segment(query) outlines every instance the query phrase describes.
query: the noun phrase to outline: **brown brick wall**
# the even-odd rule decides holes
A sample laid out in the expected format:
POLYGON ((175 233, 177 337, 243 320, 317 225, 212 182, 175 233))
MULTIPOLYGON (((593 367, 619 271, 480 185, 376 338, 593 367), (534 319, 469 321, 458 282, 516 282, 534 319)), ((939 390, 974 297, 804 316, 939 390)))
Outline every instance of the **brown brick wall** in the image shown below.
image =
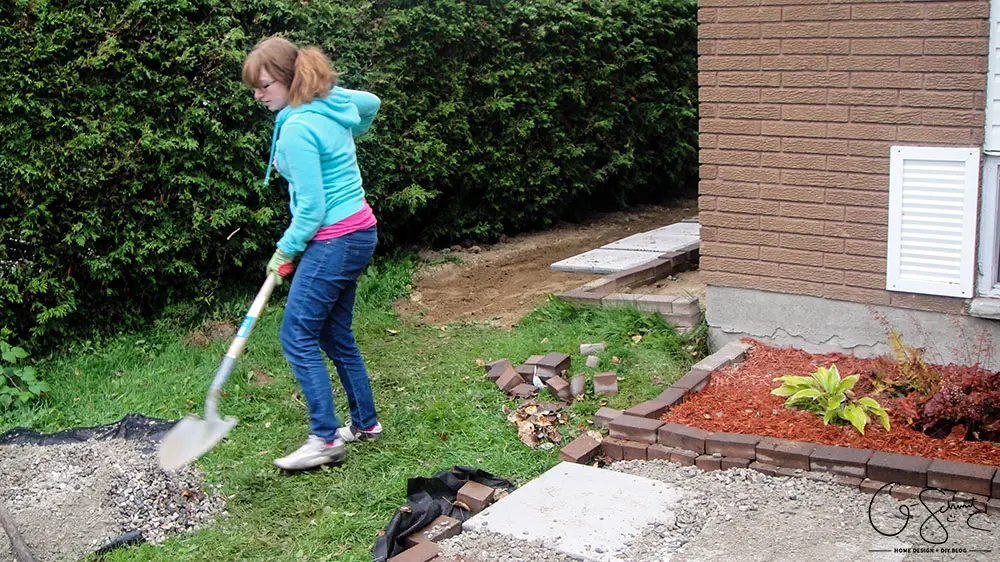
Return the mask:
POLYGON ((929 146, 974 146, 983 144, 988 35, 989 0, 916 1, 766 0, 699 0, 700 172, 701 267, 710 284, 802 294, 836 299, 960 313, 963 300, 886 292, 885 283, 890 145, 901 144, 929 146))

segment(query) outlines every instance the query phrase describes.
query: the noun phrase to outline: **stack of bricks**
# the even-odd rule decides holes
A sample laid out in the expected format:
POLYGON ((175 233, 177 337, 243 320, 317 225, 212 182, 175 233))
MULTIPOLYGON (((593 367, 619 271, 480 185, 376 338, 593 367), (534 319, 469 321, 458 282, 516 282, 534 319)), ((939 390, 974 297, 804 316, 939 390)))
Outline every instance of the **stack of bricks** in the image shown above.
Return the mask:
POLYGON ((640 287, 685 270, 698 263, 699 255, 699 244, 695 243, 677 251, 661 255, 656 259, 636 267, 620 272, 608 275, 577 288, 557 295, 561 300, 578 304, 608 307, 631 307, 643 312, 659 313, 667 322, 682 332, 689 331, 700 323, 702 316, 698 298, 688 295, 649 295, 638 292, 625 293, 620 291, 640 287))
MULTIPOLYGON (((561 401, 570 402, 585 393, 586 383, 586 373, 580 373, 569 378, 567 374, 571 367, 571 358, 567 353, 552 352, 543 356, 538 355, 531 356, 516 369, 508 358, 497 360, 485 364, 485 377, 494 382, 499 388, 510 396, 526 399, 536 396, 539 390, 537 384, 541 384, 554 396, 561 401)), ((595 394, 617 394, 617 374, 612 372, 603 372, 594 374, 593 381, 595 394)))
MULTIPOLYGON (((405 537, 406 550, 388 559, 388 562, 429 562, 433 560, 442 562, 446 559, 440 557, 441 551, 437 543, 442 540, 458 535, 462 532, 461 522, 449 516, 441 515, 421 529, 405 537)), ((459 489, 456 499, 456 505, 460 504, 468 507, 471 514, 479 513, 494 502, 498 491, 488 486, 472 481, 468 481, 459 489)))

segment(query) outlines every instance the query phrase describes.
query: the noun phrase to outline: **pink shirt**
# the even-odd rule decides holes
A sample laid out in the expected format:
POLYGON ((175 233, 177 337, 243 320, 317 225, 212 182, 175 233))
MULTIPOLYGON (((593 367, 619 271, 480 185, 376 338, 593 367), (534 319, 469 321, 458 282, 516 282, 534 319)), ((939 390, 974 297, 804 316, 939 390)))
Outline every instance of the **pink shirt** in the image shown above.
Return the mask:
POLYGON ((312 240, 325 240, 340 237, 356 231, 367 229, 377 224, 375 216, 371 208, 365 200, 363 209, 345 219, 331 225, 323 227, 316 233, 312 240))

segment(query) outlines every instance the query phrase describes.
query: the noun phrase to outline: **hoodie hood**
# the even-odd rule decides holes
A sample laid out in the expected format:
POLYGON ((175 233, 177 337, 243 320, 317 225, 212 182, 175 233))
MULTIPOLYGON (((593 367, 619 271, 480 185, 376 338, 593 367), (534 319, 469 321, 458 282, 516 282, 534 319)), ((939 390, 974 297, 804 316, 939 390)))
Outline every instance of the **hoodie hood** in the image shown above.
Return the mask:
POLYGON ((291 116, 299 114, 317 114, 332 120, 346 128, 352 129, 361 125, 361 119, 358 108, 340 88, 334 87, 325 98, 316 98, 311 102, 295 107, 287 106, 278 112, 275 120, 264 183, 265 187, 269 184, 277 139, 282 126, 291 116))

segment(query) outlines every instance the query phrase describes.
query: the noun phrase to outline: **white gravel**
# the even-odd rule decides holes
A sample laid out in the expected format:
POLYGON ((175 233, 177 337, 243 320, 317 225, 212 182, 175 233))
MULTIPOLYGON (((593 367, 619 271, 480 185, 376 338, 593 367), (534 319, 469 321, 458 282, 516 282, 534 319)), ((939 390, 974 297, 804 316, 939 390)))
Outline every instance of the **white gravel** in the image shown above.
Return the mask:
MULTIPOLYGON (((930 512, 916 500, 900 502, 882 494, 875 499, 852 488, 832 483, 829 475, 805 473, 795 477, 772 477, 747 469, 707 472, 662 461, 622 461, 607 468, 664 482, 688 492, 672 524, 657 523, 641 530, 623 552, 594 554, 592 559, 631 562, 704 561, 710 560, 783 561, 821 560, 826 561, 974 560, 983 562, 1000 559, 1000 519, 983 514, 975 515, 969 522, 987 531, 973 530, 966 522, 973 510, 959 507, 930 519, 930 512), (887 534, 904 529, 895 536, 885 536, 874 530, 872 522, 887 534), (899 509, 909 505, 909 520, 899 509), (963 549, 959 554, 944 549, 963 549)), ((447 555, 464 555, 481 562, 565 562, 573 559, 539 544, 487 533, 464 533, 440 544, 447 555)), ((933 511, 945 506, 930 504, 933 511)))
MULTIPOLYGON (((160 470, 156 461, 154 445, 147 442, 112 439, 60 445, 0 445, 0 501, 4 502, 33 555, 40 562, 78 558, 126 532, 139 531, 148 542, 159 542, 172 533, 195 529, 216 517, 225 515, 225 500, 218 490, 204 491, 201 472, 189 467, 170 474, 160 470)), ((0 532, 0 560, 6 560, 11 551, 6 534, 0 532)))

